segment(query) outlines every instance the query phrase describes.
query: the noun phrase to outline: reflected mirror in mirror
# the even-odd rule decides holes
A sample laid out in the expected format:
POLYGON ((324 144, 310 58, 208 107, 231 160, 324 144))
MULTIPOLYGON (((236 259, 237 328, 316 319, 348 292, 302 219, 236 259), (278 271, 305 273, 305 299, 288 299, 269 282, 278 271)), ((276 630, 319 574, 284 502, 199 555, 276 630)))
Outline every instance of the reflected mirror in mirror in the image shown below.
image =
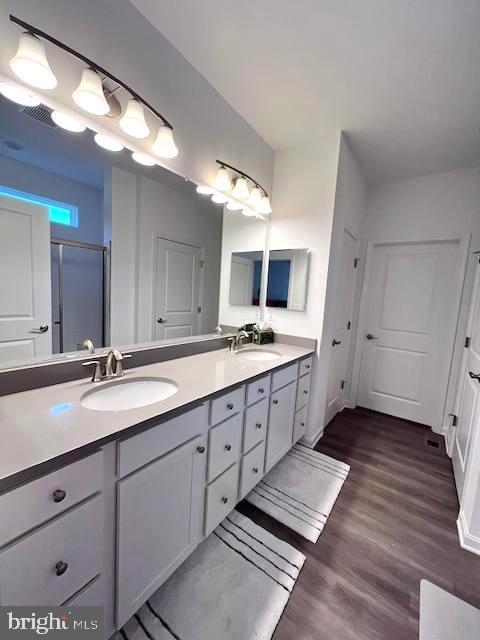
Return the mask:
POLYGON ((231 262, 230 290, 229 299, 231 305, 246 306, 259 306, 260 302, 261 282, 264 251, 253 251, 251 252, 238 252, 232 253, 231 262))
POLYGON ((274 250, 269 253, 267 292, 266 306, 283 308, 288 310, 301 311, 305 310, 309 260, 309 249, 286 249, 284 250, 274 250))
POLYGON ((230 211, 196 192, 194 184, 160 166, 146 167, 134 162, 129 151, 108 151, 95 144, 93 131, 73 133, 57 127, 46 107, 22 107, 0 96, 0 368, 12 368, 55 359, 84 357, 91 340, 95 348, 127 347, 213 335, 218 324, 231 325, 229 291, 222 283, 230 279, 231 253, 238 250, 263 250, 265 242, 265 222, 230 211))

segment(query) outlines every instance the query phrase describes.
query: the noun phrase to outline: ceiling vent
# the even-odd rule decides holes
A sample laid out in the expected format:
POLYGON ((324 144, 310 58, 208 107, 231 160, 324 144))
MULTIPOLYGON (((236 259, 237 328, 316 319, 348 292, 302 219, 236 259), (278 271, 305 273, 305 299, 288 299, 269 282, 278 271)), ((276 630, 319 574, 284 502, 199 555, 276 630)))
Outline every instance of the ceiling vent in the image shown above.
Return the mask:
POLYGON ((50 110, 41 105, 33 107, 23 107, 19 109, 20 113, 41 123, 52 128, 59 128, 53 121, 50 114, 51 114, 50 110))

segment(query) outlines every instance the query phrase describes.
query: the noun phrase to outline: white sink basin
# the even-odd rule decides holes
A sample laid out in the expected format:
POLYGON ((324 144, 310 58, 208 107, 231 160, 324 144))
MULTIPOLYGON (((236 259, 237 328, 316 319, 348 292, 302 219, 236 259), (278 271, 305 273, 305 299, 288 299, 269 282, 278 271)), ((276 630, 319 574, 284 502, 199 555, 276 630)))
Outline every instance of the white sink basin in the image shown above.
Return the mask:
POLYGON ((131 380, 117 380, 87 392, 81 397, 80 402, 83 407, 98 411, 120 411, 142 407, 159 402, 175 394, 178 390, 178 386, 173 380, 156 378, 136 378, 131 380))
POLYGON ((279 359, 282 355, 276 351, 259 348, 241 348, 237 353, 238 356, 244 359, 254 361, 271 361, 279 359))

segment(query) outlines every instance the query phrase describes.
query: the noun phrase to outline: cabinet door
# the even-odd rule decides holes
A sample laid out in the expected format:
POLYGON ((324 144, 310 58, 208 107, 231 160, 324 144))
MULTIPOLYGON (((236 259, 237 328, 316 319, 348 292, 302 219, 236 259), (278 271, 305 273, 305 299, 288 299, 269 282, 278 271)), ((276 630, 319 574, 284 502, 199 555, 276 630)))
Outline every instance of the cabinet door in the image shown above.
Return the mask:
POLYGON ((292 447, 292 439, 296 391, 296 380, 276 392, 271 394, 270 403, 269 419, 267 441, 266 466, 266 471, 270 470, 286 453, 292 447))
POLYGON ((206 451, 204 439, 200 436, 186 443, 148 466, 119 482, 117 486, 118 495, 117 524, 117 624, 119 629, 147 599, 173 572, 197 545, 202 536, 206 463, 206 451))

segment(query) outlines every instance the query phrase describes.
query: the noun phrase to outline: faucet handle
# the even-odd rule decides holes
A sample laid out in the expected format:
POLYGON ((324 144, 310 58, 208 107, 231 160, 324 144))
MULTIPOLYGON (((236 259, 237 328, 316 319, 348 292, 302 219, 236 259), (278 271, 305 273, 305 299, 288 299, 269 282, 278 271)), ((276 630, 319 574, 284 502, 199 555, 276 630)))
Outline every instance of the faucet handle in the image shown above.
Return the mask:
POLYGON ((93 365, 95 366, 94 373, 92 378, 92 382, 98 382, 102 381, 102 378, 101 365, 100 361, 90 361, 86 362, 83 362, 81 365, 85 367, 93 365))
POLYGON ((122 357, 116 359, 115 374, 117 376, 121 376, 125 375, 122 362, 124 360, 132 357, 132 354, 121 354, 122 357))

